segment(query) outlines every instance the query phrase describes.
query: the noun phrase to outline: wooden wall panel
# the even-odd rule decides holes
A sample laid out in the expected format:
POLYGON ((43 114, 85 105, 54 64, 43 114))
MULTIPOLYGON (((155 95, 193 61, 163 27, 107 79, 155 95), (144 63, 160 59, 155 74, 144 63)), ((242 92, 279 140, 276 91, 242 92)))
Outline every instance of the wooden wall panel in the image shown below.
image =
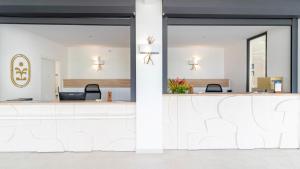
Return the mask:
POLYGON ((209 84, 219 84, 223 87, 229 87, 230 84, 229 79, 187 79, 193 87, 206 87, 208 83, 209 84))
MULTIPOLYGON (((63 83, 64 88, 83 88, 88 84, 99 84, 100 87, 105 88, 129 88, 131 87, 130 83, 130 79, 65 79, 64 78, 63 83)), ((229 87, 230 84, 229 79, 187 79, 187 81, 189 81, 193 87, 206 87, 208 83, 209 84, 219 84, 223 87, 229 87)))
POLYGON ((65 79, 64 78, 63 83, 64 88, 83 88, 88 84, 99 84, 100 88, 129 88, 131 87, 130 83, 130 79, 65 79))

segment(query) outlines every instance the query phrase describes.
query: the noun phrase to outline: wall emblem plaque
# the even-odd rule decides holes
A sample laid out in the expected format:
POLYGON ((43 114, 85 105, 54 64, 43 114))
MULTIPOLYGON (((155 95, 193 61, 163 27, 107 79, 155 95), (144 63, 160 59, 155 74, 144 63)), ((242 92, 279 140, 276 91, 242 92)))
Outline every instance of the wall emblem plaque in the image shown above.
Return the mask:
POLYGON ((29 60, 25 55, 21 54, 17 54, 12 58, 10 67, 11 79, 11 80, 14 85, 15 86, 19 88, 23 88, 27 86, 30 82, 31 78, 31 65, 29 60))

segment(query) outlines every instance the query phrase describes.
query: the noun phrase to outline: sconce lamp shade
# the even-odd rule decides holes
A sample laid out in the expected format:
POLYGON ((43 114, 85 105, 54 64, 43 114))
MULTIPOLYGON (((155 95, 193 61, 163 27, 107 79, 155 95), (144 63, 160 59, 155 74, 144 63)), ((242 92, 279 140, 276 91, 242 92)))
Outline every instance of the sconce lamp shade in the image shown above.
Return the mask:
POLYGON ((198 71, 196 70, 198 70, 200 66, 199 62, 199 58, 195 58, 188 60, 188 65, 191 65, 192 66, 190 70, 198 71))
POLYGON ((157 54, 161 53, 159 51, 159 46, 154 44, 142 44, 144 45, 139 45, 139 53, 142 54, 157 54))
POLYGON ((194 60, 189 60, 188 63, 190 65, 198 65, 198 63, 199 65, 198 60, 192 59, 194 60))
POLYGON ((100 58, 102 57, 98 56, 95 64, 93 65, 96 66, 96 70, 98 71, 102 70, 102 67, 105 63, 105 61, 100 58))

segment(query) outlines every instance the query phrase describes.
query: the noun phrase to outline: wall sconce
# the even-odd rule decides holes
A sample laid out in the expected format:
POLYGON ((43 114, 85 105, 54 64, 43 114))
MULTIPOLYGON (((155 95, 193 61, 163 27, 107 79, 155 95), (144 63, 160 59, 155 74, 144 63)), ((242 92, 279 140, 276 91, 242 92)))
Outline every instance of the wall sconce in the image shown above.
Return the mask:
POLYGON ((188 61, 188 65, 191 65, 192 66, 190 70, 197 71, 200 67, 199 61, 200 59, 196 57, 193 57, 192 59, 188 61))
POLYGON ((139 45, 139 53, 141 54, 145 54, 146 56, 144 58, 144 63, 146 64, 150 64, 150 62, 153 66, 154 64, 152 57, 153 54, 159 54, 159 49, 158 45, 155 45, 153 44, 155 41, 154 37, 150 36, 147 38, 148 44, 145 44, 139 45))
POLYGON ((103 61, 99 55, 96 60, 96 63, 93 65, 97 68, 96 69, 98 72, 102 70, 103 68, 104 63, 105 65, 104 59, 103 61))

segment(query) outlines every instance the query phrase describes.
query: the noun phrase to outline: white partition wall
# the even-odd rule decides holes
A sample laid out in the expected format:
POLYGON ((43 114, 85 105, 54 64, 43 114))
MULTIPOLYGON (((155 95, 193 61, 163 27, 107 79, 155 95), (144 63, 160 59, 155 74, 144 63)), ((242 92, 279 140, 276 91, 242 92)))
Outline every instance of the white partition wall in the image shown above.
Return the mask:
POLYGON ((154 43, 160 46, 160 50, 161 52, 162 40, 162 0, 136 0, 136 39, 137 45, 136 68, 136 78, 137 84, 136 90, 137 94, 136 107, 137 105, 136 118, 136 127, 137 131, 136 136, 136 149, 138 153, 158 153, 162 152, 162 55, 153 55, 154 66, 150 64, 148 65, 143 62, 145 55, 139 54, 139 44, 147 44, 147 36, 153 36, 156 40, 154 43))

